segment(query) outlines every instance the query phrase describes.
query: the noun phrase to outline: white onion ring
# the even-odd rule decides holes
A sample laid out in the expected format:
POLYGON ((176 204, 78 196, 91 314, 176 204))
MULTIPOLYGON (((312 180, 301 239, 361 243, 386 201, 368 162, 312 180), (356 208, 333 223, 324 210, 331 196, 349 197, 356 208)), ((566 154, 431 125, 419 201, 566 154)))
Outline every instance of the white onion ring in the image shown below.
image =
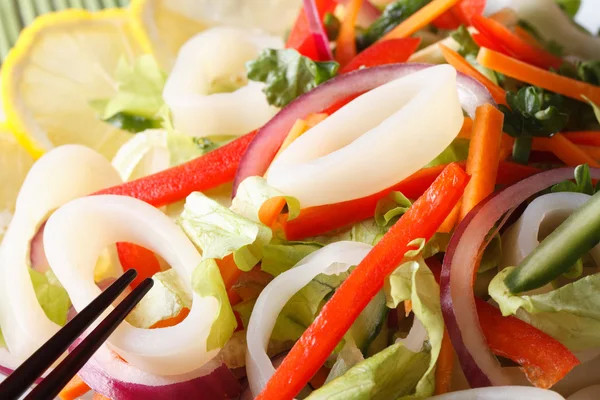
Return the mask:
POLYGON ((371 195, 391 186, 420 169, 443 151, 453 140, 462 126, 463 116, 457 90, 455 69, 447 64, 428 68, 382 85, 360 96, 299 137, 274 160, 270 167, 267 180, 270 185, 299 200, 303 208, 346 201, 371 195), (356 186, 356 172, 360 172, 361 184, 356 186))
POLYGON ((277 108, 269 105, 262 90, 264 84, 251 81, 236 91, 229 93, 211 93, 214 82, 220 80, 239 79, 246 80, 245 63, 256 58, 260 50, 267 48, 282 48, 283 44, 280 38, 255 33, 235 28, 220 27, 207 30, 195 36, 182 46, 173 70, 168 79, 163 93, 163 97, 173 113, 175 128, 185 134, 196 136, 221 135, 242 135, 263 125, 277 112, 277 108))
POLYGON ((550 390, 536 388, 523 386, 504 386, 502 387, 496 387, 472 389, 448 393, 441 395, 434 396, 429 398, 431 400, 504 400, 508 399, 515 400, 564 400, 564 397, 557 393, 550 390))
MULTIPOLYGON (((67 291, 75 308, 80 311, 101 293, 94 281, 93 276, 95 260, 102 249, 116 242, 127 242, 143 246, 161 255, 182 278, 191 293, 191 275, 201 261, 201 256, 182 230, 167 216, 145 202, 130 197, 110 195, 102 195, 73 200, 55 212, 46 223, 45 249, 48 260, 55 274, 67 291)), ((201 297, 193 292, 191 311, 186 319, 172 327, 151 330, 135 328, 126 322, 120 325, 108 340, 110 348, 132 365, 144 371, 158 375, 179 375, 195 370, 210 360, 218 353, 219 349, 207 350, 207 339, 213 322, 218 312, 218 301, 212 297, 201 297)))
POLYGON ((0 324, 8 349, 13 356, 22 361, 28 357, 59 330, 59 326, 47 318, 36 297, 28 270, 30 263, 29 257, 30 242, 43 222, 54 210, 72 199, 121 183, 119 176, 106 159, 92 150, 80 145, 66 145, 52 150, 37 161, 32 168, 26 178, 17 199, 15 213, 0 248, 0 324))
POLYGON ((406 348, 411 351, 417 353, 421 351, 424 343, 428 336, 427 331, 423 324, 415 315, 414 317, 412 326, 406 338, 400 338, 396 340, 396 343, 403 343, 406 348))
POLYGON ((278 316, 282 309, 290 298, 319 274, 323 273, 329 275, 337 274, 347 271, 350 266, 359 264, 372 248, 372 246, 356 242, 342 241, 328 245, 304 258, 293 268, 283 273, 270 282, 261 293, 256 302, 247 330, 247 341, 246 366, 250 388, 255 396, 260 393, 276 370, 266 352, 267 345, 278 316))

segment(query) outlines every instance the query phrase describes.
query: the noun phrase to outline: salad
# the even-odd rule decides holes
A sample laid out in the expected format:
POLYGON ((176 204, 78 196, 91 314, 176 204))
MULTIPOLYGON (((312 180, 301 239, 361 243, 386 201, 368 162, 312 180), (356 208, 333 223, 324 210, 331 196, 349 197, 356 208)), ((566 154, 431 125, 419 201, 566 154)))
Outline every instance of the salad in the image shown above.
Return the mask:
MULTIPOLYGON (((581 1, 572 0, 137 0, 81 2, 70 1, 0 2, 0 180, 0 373, 8 375, 127 269, 138 270, 133 286, 151 276, 154 287, 61 393, 60 399, 354 399, 600 399, 600 272, 600 36, 578 24, 581 1)), ((585 13, 600 21, 599 4, 589 1, 585 13)))

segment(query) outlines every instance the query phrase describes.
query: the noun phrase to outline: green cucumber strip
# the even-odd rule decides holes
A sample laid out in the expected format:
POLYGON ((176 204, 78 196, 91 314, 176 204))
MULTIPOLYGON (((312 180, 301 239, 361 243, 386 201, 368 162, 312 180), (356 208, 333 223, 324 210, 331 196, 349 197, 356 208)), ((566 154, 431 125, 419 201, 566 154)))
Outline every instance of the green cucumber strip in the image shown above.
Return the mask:
POLYGON ((505 279, 505 283, 509 290, 514 294, 538 288, 552 281, 567 271, 582 257, 600 242, 600 191, 590 198, 590 200, 572 214, 556 229, 541 242, 536 249, 525 258, 518 267, 513 270, 505 279))

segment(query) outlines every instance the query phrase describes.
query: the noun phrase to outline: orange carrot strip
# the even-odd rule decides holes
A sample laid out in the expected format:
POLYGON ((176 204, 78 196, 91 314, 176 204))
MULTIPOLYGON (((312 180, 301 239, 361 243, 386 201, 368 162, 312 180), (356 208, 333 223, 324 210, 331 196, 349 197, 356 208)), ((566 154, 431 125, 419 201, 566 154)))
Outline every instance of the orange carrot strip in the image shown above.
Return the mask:
POLYGON ((546 146, 545 148, 549 150, 568 166, 576 166, 582 164, 587 164, 591 167, 599 168, 600 164, 584 150, 575 144, 559 132, 550 138, 536 138, 536 144, 546 146))
POLYGON ((188 315, 191 309, 187 308, 183 308, 179 313, 179 314, 171 318, 166 319, 158 322, 151 326, 150 329, 164 328, 167 327, 174 326, 178 324, 184 320, 188 315))
POLYGON ((600 146, 600 131, 579 131, 575 132, 568 132, 562 134, 574 143, 579 145, 600 146))
POLYGON ((485 104, 477 108, 476 113, 473 130, 473 136, 470 142, 469 151, 466 167, 467 173, 471 175, 471 179, 465 191, 461 208, 460 220, 462 220, 472 208, 494 191, 498 171, 502 131, 504 115, 495 107, 489 104, 485 104))
POLYGON ((225 286, 228 290, 229 299, 232 305, 240 301, 240 298, 234 290, 230 290, 235 283, 238 279, 242 272, 238 268, 234 261, 232 254, 220 259, 216 260, 218 266, 225 286))
POLYGON ((581 96, 585 96, 595 103, 600 103, 600 87, 562 76, 557 74, 531 65, 486 48, 481 48, 477 58, 477 60, 481 65, 511 77, 522 81, 575 99, 581 101, 585 101, 581 96))
POLYGON ((460 0, 433 0, 397 26, 381 38, 380 41, 398 38, 404 38, 410 36, 430 23, 457 3, 460 0))
POLYGON ((472 134, 473 119, 466 117, 465 116, 462 127, 457 136, 457 138, 470 139, 472 134))
POLYGON ((454 361, 454 350, 447 331, 445 328, 441 346, 441 347, 436 366, 435 393, 437 395, 448 393, 450 390, 454 361))
POLYGON ((514 32, 517 36, 530 45, 533 46, 540 48, 544 47, 527 31, 520 26, 517 25, 514 29, 514 32))
POLYGON ((585 151, 588 155, 596 160, 600 160, 600 147, 595 146, 579 145, 577 146, 581 148, 581 149, 585 151))
POLYGON ((107 397, 101 394, 96 392, 93 397, 92 400, 113 400, 107 397))
POLYGON ((409 299, 404 301, 405 315, 406 316, 408 316, 412 311, 412 300, 409 299))
POLYGON ((356 56, 357 52, 356 48, 355 27, 358 15, 363 2, 363 0, 350 0, 346 5, 344 18, 341 24, 339 34, 336 43, 336 48, 335 57, 342 68, 344 66, 356 56))
POLYGON ((490 92, 495 101, 499 104, 506 104, 506 93, 502 88, 493 82, 474 67, 465 59, 453 50, 442 44, 438 44, 447 62, 451 65, 458 71, 475 79, 485 86, 490 92))
POLYGON ((457 223, 459 218, 462 202, 460 200, 439 228, 437 232, 442 233, 449 233, 453 230, 457 223))
POLYGON ((60 392, 58 397, 62 400, 74 400, 90 391, 92 389, 77 375, 75 375, 64 388, 60 392))

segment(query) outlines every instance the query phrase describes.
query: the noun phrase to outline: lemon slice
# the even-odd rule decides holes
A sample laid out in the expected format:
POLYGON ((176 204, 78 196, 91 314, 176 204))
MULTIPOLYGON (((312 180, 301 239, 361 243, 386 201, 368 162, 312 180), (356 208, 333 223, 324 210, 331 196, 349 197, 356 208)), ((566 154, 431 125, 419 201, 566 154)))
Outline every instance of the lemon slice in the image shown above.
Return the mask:
POLYGON ((2 238, 14 211, 15 203, 18 193, 27 173, 33 164, 33 159, 23 147, 19 145, 7 126, 4 124, 0 123, 0 181, 2 184, 0 191, 0 243, 2 238))
POLYGON ((174 65, 177 54, 182 45, 194 35, 209 27, 221 25, 259 30, 269 34, 282 35, 291 27, 298 13, 303 0, 144 0, 132 0, 131 5, 131 11, 133 15, 135 31, 139 41, 143 43, 144 49, 154 55, 165 72, 170 72, 174 65))
POLYGON ((131 135, 99 120, 89 104, 91 100, 109 98, 116 94, 116 85, 113 76, 118 61, 123 58, 132 63, 141 52, 141 47, 134 38, 126 10, 109 10, 93 13, 81 10, 69 10, 42 16, 22 32, 16 45, 5 61, 1 73, 3 103, 8 123, 15 133, 19 142, 35 157, 56 146, 69 143, 79 143, 92 148, 111 159, 117 150, 131 135))
MULTIPOLYGON (((163 71, 170 72, 173 66, 180 47, 193 36, 206 28, 206 24, 186 17, 184 12, 179 12, 172 4, 168 4, 171 0, 132 0, 130 10, 133 16, 133 26, 137 39, 143 46, 145 51, 153 54, 163 71)), ((192 5, 197 0, 188 0, 192 5)))

